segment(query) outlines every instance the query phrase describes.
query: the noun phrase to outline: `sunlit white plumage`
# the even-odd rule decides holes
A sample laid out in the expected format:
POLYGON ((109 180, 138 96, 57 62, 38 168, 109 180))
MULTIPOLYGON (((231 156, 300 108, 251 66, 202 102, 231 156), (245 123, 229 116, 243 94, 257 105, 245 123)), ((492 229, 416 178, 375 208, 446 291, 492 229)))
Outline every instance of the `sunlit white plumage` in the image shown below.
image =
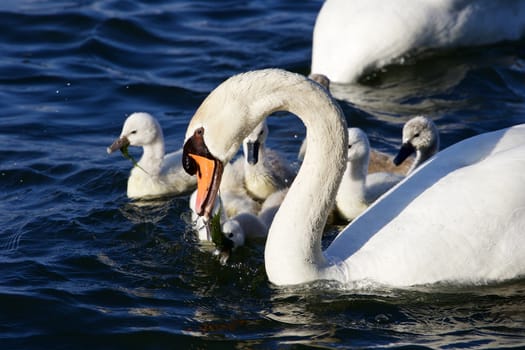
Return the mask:
POLYGON ((111 153, 118 149, 129 146, 143 147, 143 153, 141 158, 131 171, 127 186, 127 197, 132 198, 149 198, 186 193, 196 188, 196 178, 188 175, 183 169, 181 160, 182 150, 165 155, 164 137, 160 124, 153 116, 147 113, 138 112, 132 114, 126 119, 119 138, 106 150, 111 153))
POLYGON ((525 154, 525 124, 480 135, 458 143, 442 151, 402 181, 343 230, 323 253, 321 249, 321 238, 328 213, 334 202, 335 195, 345 168, 344 154, 347 150, 346 122, 340 108, 321 87, 299 75, 279 70, 262 70, 234 76, 215 89, 196 112, 187 129, 186 146, 198 139, 197 133, 213 158, 227 163, 247 133, 271 113, 278 110, 286 110, 298 116, 307 126, 308 148, 302 165, 272 223, 265 247, 265 266, 269 281, 279 285, 296 284, 319 280, 332 280, 351 285, 355 282, 366 281, 393 286, 404 286, 442 282, 459 283, 482 283, 519 277, 525 274, 525 154))
POLYGON ((458 47, 486 45, 506 40, 517 40, 525 33, 525 2, 518 0, 505 1, 495 0, 481 1, 447 0, 325 0, 316 20, 313 37, 311 74, 325 74, 331 81, 338 83, 347 83, 355 81, 364 74, 393 63, 397 63, 410 56, 429 49, 448 49, 458 47))
POLYGON ((348 128, 348 142, 347 165, 339 188, 336 197, 336 209, 339 216, 346 220, 353 220, 360 214, 381 195, 398 183, 403 177, 402 175, 386 172, 377 172, 368 174, 370 151, 370 147, 368 138, 364 132, 358 128, 348 128))

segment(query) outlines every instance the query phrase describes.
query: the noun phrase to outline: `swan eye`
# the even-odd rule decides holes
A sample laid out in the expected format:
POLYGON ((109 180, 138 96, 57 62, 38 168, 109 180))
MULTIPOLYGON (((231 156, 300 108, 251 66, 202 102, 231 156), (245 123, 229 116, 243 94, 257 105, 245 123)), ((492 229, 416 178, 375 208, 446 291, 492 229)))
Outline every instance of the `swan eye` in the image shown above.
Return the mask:
POLYGON ((233 236, 233 233, 229 233, 228 236, 229 238, 233 238, 234 234, 233 236))
POLYGON ((133 132, 132 130, 130 134, 136 134, 137 132, 137 130, 133 130, 133 132))

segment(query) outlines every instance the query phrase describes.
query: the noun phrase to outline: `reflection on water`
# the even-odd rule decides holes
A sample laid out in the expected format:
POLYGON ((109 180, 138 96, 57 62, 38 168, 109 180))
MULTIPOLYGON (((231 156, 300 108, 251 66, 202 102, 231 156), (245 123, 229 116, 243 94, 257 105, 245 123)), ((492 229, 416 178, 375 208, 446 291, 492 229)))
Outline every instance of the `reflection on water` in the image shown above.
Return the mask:
POLYGON ((331 92, 340 101, 350 126, 360 127, 368 134, 372 147, 393 154, 400 143, 402 124, 415 115, 426 115, 434 121, 439 129, 443 148, 471 136, 523 122, 520 111, 525 112, 525 92, 522 88, 525 81, 522 71, 523 63, 519 46, 513 45, 500 45, 500 46, 460 49, 433 55, 400 65, 389 66, 362 79, 358 84, 331 84, 331 92))
MULTIPOLYGON (((513 74, 519 74, 523 66, 518 50, 512 46, 500 45, 502 46, 464 49, 457 49, 453 51, 428 53, 416 61, 386 67, 382 71, 373 73, 363 78, 359 84, 332 84, 331 89, 336 98, 352 103, 357 107, 386 121, 395 121, 400 115, 403 122, 415 114, 428 114, 432 116, 438 116, 451 110, 478 108, 483 101, 477 99, 476 94, 493 94, 497 97, 508 97, 513 90, 519 97, 524 98, 523 92, 513 88, 513 74), (496 79, 479 80, 478 73, 496 79), (474 83, 477 89, 471 89, 474 83)), ((521 78, 521 84, 525 81, 521 78)))
POLYGON ((447 64, 442 60, 430 59, 410 66, 390 66, 381 72, 377 72, 367 77, 359 84, 331 84, 331 90, 336 98, 352 103, 356 107, 373 115, 386 122, 404 122, 415 114, 428 114, 433 115, 448 107, 460 108, 466 101, 446 99, 442 96, 458 85, 465 77, 471 67, 462 61, 456 64, 447 64))
POLYGON ((287 326, 278 333, 285 343, 297 337, 299 343, 313 345, 337 346, 343 344, 347 346, 356 346, 377 329, 383 329, 383 336, 376 340, 385 345, 394 343, 398 345, 418 343, 434 348, 449 347, 462 347, 523 345, 521 337, 525 329, 525 289, 521 280, 503 284, 479 287, 437 286, 402 289, 386 289, 369 288, 349 290, 326 282, 319 282, 300 288, 274 288, 269 307, 264 316, 287 326), (501 342, 502 337, 506 337, 505 343, 501 342), (311 341, 304 341, 306 335, 311 341))

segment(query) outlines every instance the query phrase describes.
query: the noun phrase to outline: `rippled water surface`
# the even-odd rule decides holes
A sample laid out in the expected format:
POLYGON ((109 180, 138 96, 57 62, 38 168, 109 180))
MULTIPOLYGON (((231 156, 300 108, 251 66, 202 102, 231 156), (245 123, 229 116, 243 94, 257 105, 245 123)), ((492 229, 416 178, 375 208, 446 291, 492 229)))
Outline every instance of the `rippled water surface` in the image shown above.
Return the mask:
MULTIPOLYGON (((0 3, 0 111, 0 345, 1 349, 230 348, 399 348, 410 345, 433 348, 508 348, 525 346, 525 283, 521 280, 498 285, 463 288, 448 286, 404 290, 348 289, 317 284, 292 288, 277 288, 269 283, 264 272, 262 244, 241 248, 227 266, 221 266, 208 251, 198 246, 188 224, 188 196, 170 198, 140 206, 126 199, 126 180, 132 164, 118 154, 106 155, 106 147, 118 136, 125 117, 136 110, 153 113, 163 126, 168 151, 180 148, 186 125, 201 101, 216 85, 234 73, 266 67, 278 67, 304 74, 309 72, 312 27, 322 1, 137 1, 57 1, 5 0, 0 3)), ((441 131, 443 147, 478 133, 525 122, 525 42, 513 42, 487 47, 440 52, 364 77, 359 84, 332 87, 351 124, 366 130, 374 147, 393 154, 399 142, 402 123, 417 113, 432 116, 441 131)), ((295 118, 270 118, 270 146, 278 149, 293 163, 305 129, 295 118)))

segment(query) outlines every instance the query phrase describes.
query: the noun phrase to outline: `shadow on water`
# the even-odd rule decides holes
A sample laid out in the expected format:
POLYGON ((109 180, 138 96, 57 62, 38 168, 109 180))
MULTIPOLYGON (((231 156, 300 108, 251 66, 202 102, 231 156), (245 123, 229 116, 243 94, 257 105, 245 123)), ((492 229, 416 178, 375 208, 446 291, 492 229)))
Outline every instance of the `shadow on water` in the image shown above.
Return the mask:
POLYGON ((264 318, 276 323, 277 332, 268 337, 268 342, 278 346, 301 345, 307 347, 336 348, 342 346, 350 349, 361 348, 372 338, 376 346, 399 347, 417 345, 430 348, 494 346, 501 345, 498 340, 501 335, 507 337, 507 345, 516 346, 522 344, 519 335, 524 329, 525 304, 522 299, 525 292, 522 281, 511 281, 503 284, 472 288, 446 285, 421 286, 417 288, 397 289, 348 289, 335 283, 322 281, 293 288, 285 287, 272 287, 269 301, 263 312, 264 318))
POLYGON ((525 97, 523 71, 525 63, 522 57, 525 41, 515 44, 503 44, 487 47, 465 48, 439 52, 428 52, 421 57, 408 58, 402 64, 388 66, 379 72, 372 73, 354 84, 331 84, 331 90, 334 96, 341 101, 347 115, 348 125, 362 128, 368 133, 372 145, 385 151, 392 152, 391 145, 399 143, 401 135, 401 125, 413 116, 423 114, 433 119, 440 131, 442 147, 446 147, 463 139, 485 132, 499 129, 523 122, 522 113, 525 97))

